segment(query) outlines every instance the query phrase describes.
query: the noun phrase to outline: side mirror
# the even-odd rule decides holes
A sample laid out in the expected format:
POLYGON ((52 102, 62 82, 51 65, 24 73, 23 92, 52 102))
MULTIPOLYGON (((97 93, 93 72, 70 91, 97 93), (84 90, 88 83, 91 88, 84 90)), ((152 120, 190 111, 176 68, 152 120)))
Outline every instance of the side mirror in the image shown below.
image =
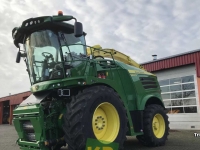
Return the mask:
POLYGON ((82 23, 78 22, 75 22, 74 27, 74 33, 75 37, 79 37, 83 35, 83 30, 82 23))
POLYGON ((16 63, 19 63, 21 58, 21 53, 19 52, 18 51, 16 59, 16 63))

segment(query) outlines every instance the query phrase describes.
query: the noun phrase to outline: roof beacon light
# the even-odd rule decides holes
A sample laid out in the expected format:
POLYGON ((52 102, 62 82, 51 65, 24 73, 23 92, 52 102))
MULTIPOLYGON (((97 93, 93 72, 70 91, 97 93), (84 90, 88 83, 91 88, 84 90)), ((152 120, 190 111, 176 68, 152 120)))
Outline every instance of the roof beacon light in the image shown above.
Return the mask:
POLYGON ((63 16, 63 12, 62 11, 58 11, 58 16, 63 16))

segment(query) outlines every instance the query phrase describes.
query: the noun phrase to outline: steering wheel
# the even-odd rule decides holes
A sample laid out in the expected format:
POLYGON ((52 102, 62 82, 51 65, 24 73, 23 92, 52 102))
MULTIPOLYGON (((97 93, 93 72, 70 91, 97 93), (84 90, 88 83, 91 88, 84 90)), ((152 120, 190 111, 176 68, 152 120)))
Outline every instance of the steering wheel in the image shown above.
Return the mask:
POLYGON ((94 56, 94 59, 98 58, 103 59, 104 59, 104 57, 99 55, 98 56, 94 56))
POLYGON ((46 58, 53 58, 53 55, 51 53, 47 52, 42 52, 42 55, 46 58), (48 54, 46 55, 44 54, 48 54), (49 54, 49 57, 48 55, 49 54))

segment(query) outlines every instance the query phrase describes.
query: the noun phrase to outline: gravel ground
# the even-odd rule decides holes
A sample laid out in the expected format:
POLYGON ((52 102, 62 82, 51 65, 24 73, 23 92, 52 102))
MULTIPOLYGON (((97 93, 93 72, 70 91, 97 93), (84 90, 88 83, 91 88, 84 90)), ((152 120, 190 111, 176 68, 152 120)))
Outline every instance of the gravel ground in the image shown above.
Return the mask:
MULTIPOLYGON (((186 130, 182 130, 180 131, 171 131, 165 146, 159 147, 150 148, 142 146, 137 140, 135 137, 128 137, 128 139, 125 143, 125 150, 169 150, 196 150, 200 149, 200 130, 198 131, 193 131, 195 130, 190 131, 186 130), (194 137, 194 133, 199 133, 199 137, 194 137)), ((14 128, 14 126, 10 125, 0 125, 0 150, 19 150, 19 148, 17 144, 15 143, 18 137, 17 138, 17 134, 14 128)), ((63 150, 67 150, 67 148, 63 148, 63 150)))

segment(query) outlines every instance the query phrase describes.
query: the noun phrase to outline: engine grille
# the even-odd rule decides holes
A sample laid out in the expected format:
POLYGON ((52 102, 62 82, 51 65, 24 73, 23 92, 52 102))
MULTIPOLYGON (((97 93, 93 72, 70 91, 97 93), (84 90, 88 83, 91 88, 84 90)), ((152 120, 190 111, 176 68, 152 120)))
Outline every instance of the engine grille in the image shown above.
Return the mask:
POLYGON ((140 77, 141 84, 143 85, 144 89, 158 88, 158 85, 156 80, 154 79, 156 78, 148 77, 140 77))
POLYGON ((32 124, 31 121, 27 120, 28 121, 22 121, 22 126, 25 133, 25 137, 26 135, 25 139, 28 141, 32 142, 36 142, 35 136, 35 132, 32 124))

